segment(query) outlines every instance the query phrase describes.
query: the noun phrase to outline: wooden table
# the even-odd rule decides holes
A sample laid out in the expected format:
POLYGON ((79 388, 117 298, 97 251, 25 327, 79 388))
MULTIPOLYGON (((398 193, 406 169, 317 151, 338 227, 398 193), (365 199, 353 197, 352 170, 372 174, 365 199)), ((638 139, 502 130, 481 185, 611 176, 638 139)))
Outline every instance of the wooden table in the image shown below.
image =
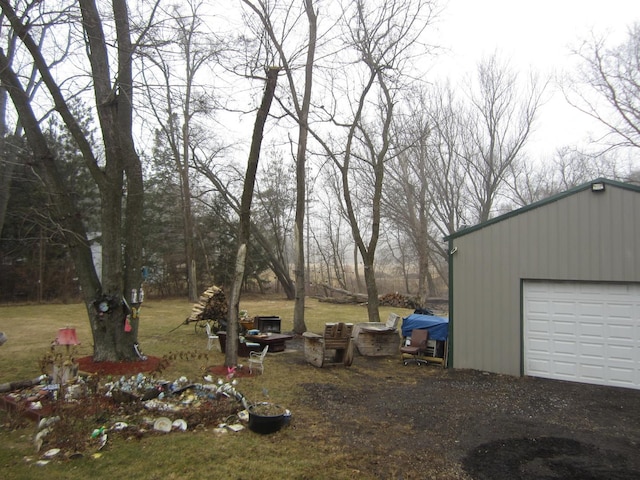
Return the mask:
POLYGON ((246 335, 245 337, 248 342, 252 342, 260 344, 263 348, 265 345, 269 345, 269 352, 281 352, 285 350, 285 342, 292 339, 294 337, 292 335, 280 334, 271 333, 272 334, 246 335))

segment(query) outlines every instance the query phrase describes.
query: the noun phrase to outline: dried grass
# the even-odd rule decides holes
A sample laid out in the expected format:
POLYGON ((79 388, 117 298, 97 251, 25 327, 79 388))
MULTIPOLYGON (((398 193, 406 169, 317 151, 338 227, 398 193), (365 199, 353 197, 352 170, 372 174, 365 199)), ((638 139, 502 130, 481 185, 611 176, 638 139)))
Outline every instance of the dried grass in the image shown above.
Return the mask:
MULTIPOLYGON (((42 473, 49 478, 82 479, 90 477, 131 477, 149 479, 198 478, 234 478, 239 479, 268 478, 343 479, 372 477, 352 465, 354 460, 335 437, 331 426, 305 401, 303 384, 317 382, 347 385, 352 375, 381 375, 373 368, 344 369, 318 369, 305 363, 303 355, 288 348, 285 352, 267 356, 265 374, 239 379, 238 390, 253 402, 271 401, 292 410, 292 424, 276 433, 265 436, 248 431, 218 435, 213 432, 213 424, 202 421, 202 428, 180 433, 137 436, 113 435, 98 458, 87 456, 77 459, 51 462, 42 473)), ((0 349, 0 383, 31 378, 39 374, 39 360, 47 351, 59 328, 69 326, 76 328, 81 345, 76 348, 76 356, 92 355, 91 335, 84 305, 0 306, 0 331, 4 331, 9 339, 0 349)), ((151 299, 142 306, 139 342, 145 354, 172 359, 162 373, 163 378, 174 379, 182 376, 200 380, 210 367, 224 364, 224 355, 216 350, 207 351, 207 337, 196 335, 192 326, 182 324, 191 311, 191 303, 181 300, 158 301, 151 299)), ((34 450, 32 442, 35 427, 5 412, 0 412, 0 460, 4 478, 34 478, 34 462, 40 457, 34 450)), ((321 332, 325 322, 363 322, 368 320, 365 307, 356 305, 334 305, 310 300, 306 304, 305 319, 308 331, 321 332)), ((278 298, 253 297, 244 299, 240 306, 252 316, 281 316, 283 331, 292 331, 293 302, 278 298)), ((79 443, 70 447, 82 448, 101 417, 97 403, 82 410, 89 414, 67 424, 69 438, 79 443)), ((384 319, 392 311, 404 316, 410 311, 385 307, 380 310, 384 319)))

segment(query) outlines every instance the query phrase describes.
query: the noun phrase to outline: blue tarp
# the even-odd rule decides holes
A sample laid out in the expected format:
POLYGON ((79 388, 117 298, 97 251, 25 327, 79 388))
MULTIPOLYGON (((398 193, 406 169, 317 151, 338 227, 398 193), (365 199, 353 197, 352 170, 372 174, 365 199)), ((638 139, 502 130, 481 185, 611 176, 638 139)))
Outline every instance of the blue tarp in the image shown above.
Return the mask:
POLYGON ((427 329, 429 332, 428 338, 432 340, 437 340, 444 341, 448 339, 449 319, 437 316, 417 314, 415 313, 403 318, 402 329, 402 337, 410 337, 412 329, 427 329))

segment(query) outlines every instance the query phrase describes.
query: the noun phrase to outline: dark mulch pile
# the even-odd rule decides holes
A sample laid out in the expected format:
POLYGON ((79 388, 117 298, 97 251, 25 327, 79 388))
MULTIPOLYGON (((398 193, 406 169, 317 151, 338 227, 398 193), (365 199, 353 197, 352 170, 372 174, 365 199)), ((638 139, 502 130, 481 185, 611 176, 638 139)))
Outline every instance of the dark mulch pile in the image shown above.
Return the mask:
MULTIPOLYGON (((92 356, 88 356, 76 359, 79 365, 79 370, 86 373, 97 374, 102 376, 109 375, 115 376, 122 375, 131 375, 139 373, 145 373, 157 371, 163 361, 160 357, 148 356, 146 360, 132 361, 126 362, 122 361, 118 362, 110 362, 106 361, 100 362, 94 362, 92 356)), ((240 378, 252 376, 247 366, 243 366, 230 372, 225 365, 209 366, 207 371, 212 375, 216 377, 224 378, 232 374, 233 378, 240 378)))
POLYGON ((160 357, 148 356, 146 360, 123 362, 125 361, 117 362, 106 361, 100 362, 94 362, 92 355, 75 359, 79 365, 79 370, 83 372, 102 375, 127 375, 150 372, 157 370, 162 360, 160 357))
MULTIPOLYGON (((208 372, 215 377, 224 378, 230 374, 230 373, 226 366, 221 365, 217 366, 208 367, 208 372)), ((248 367, 244 366, 240 368, 236 368, 233 372, 233 378, 241 378, 248 377, 256 375, 255 373, 250 373, 248 367)))

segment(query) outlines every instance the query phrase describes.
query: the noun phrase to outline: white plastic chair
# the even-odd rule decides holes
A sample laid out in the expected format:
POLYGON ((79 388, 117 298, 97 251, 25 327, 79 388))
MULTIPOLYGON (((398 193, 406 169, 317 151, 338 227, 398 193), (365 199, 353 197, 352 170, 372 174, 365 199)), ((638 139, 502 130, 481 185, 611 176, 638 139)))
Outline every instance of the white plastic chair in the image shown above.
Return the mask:
POLYGON ((205 327, 208 339, 207 349, 210 350, 213 346, 218 340, 218 336, 216 335, 212 332, 210 323, 206 322, 205 327))
POLYGON ((249 369, 251 374, 254 366, 259 367, 262 374, 264 371, 264 360, 266 356, 268 349, 269 345, 266 345, 262 351, 251 351, 249 357, 249 369))

